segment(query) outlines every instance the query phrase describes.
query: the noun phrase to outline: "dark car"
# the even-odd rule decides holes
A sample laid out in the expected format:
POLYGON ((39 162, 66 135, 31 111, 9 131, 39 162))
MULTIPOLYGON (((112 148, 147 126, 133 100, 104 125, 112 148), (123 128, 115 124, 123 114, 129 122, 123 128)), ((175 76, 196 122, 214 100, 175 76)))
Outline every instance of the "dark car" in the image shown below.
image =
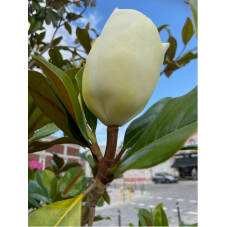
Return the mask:
POLYGON ((156 173, 154 177, 153 178, 153 182, 156 183, 160 182, 161 183, 177 183, 178 181, 178 177, 172 175, 168 173, 162 172, 164 173, 156 173))

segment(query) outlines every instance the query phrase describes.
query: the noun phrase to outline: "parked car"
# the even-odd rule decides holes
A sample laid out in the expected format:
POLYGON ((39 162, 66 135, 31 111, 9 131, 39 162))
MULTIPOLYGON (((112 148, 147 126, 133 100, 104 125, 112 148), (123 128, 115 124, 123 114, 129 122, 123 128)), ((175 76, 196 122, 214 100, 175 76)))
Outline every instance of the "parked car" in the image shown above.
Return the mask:
POLYGON ((156 183, 160 182, 161 183, 177 183, 178 181, 178 177, 174 176, 171 174, 163 172, 164 173, 156 173, 154 177, 153 178, 153 182, 156 183))

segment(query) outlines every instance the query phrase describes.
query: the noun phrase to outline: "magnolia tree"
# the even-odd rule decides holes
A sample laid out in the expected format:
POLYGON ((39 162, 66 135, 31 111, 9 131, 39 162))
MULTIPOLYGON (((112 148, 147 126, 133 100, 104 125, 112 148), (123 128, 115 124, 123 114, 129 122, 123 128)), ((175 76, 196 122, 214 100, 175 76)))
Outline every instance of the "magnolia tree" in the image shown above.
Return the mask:
MULTIPOLYGON (((99 200, 106 192, 106 185, 128 170, 133 169, 141 169, 154 166, 172 157, 183 145, 189 136, 197 131, 197 88, 179 98, 163 98, 148 109, 143 115, 131 122, 125 133, 123 145, 120 152, 116 156, 116 150, 118 134, 118 129, 136 116, 144 109, 157 85, 163 63, 169 65, 179 65, 178 59, 174 61, 172 52, 174 48, 173 39, 169 38, 168 43, 162 43, 159 34, 158 30, 152 21, 140 12, 133 10, 123 10, 115 9, 104 26, 101 34, 92 46, 87 59, 85 66, 81 68, 73 68, 63 71, 41 57, 36 55, 32 56, 37 65, 42 68, 43 74, 36 71, 29 70, 29 106, 36 105, 41 113, 40 121, 33 128, 40 129, 29 134, 29 153, 49 148, 55 144, 68 143, 78 144, 83 147, 90 149, 93 157, 93 163, 96 167, 94 183, 76 197, 69 199, 50 200, 48 205, 38 209, 29 214, 29 226, 86 226, 91 226, 94 220, 95 208, 99 200), (101 153, 95 134, 98 119, 107 127, 107 141, 105 155, 101 153), (39 139, 60 129, 67 135, 50 142, 37 141, 39 139), (82 201, 87 201, 84 205, 82 210, 82 201)), ((67 194, 82 173, 81 171, 73 171, 68 176, 71 180, 65 185, 63 194, 67 194)), ((183 43, 187 44, 193 34, 191 21, 187 20, 184 28, 187 32, 182 33, 183 43)), ((188 4, 191 8, 195 29, 197 33, 197 2, 191 0, 188 4)), ((46 184, 46 188, 51 191, 51 187, 56 191, 61 190, 61 178, 53 187, 51 182, 56 182, 54 176, 44 178, 50 180, 50 185, 46 184)), ((159 225, 157 220, 151 219, 151 225, 159 225)), ((63 162, 60 168, 64 168, 63 162)))

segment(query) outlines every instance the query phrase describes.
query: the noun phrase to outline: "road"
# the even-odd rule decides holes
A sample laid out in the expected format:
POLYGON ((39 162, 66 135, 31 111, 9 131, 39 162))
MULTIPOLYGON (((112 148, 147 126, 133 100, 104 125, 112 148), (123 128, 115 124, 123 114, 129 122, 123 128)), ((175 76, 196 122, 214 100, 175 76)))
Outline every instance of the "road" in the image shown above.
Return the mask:
MULTIPOLYGON (((149 208, 153 208, 160 203, 164 203, 164 209, 167 215, 169 222, 170 226, 179 226, 176 202, 179 202, 181 220, 188 224, 192 224, 197 222, 197 181, 179 181, 178 183, 168 184, 161 184, 147 183, 139 184, 135 185, 134 183, 131 184, 136 191, 132 194, 132 202, 127 198, 119 204, 118 199, 118 194, 120 185, 122 185, 122 182, 116 183, 112 183, 107 189, 111 198, 111 205, 106 204, 102 207, 96 209, 96 215, 100 214, 102 216, 109 216, 112 220, 103 220, 98 222, 94 222, 93 226, 118 226, 118 209, 121 213, 121 226, 127 226, 131 223, 137 226, 138 224, 137 211, 136 207, 141 208, 145 208, 149 210, 149 208), (139 190, 143 184, 145 189, 144 191, 139 190)), ((127 192, 124 194, 127 195, 127 192)))

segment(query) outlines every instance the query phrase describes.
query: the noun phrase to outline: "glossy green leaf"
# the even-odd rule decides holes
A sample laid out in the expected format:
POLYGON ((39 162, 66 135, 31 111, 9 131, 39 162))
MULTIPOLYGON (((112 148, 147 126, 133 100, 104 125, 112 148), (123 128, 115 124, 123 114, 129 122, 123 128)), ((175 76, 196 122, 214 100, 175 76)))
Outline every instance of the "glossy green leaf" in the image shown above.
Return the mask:
POLYGON ((156 118, 149 126, 140 137, 133 147, 129 149, 119 163, 112 168, 112 172, 116 178, 126 171, 130 169, 139 169, 151 167, 156 165, 167 160, 175 154, 182 147, 185 142, 191 135, 197 131, 197 87, 192 90, 192 91, 185 95, 177 98, 173 98, 168 101, 156 118))
POLYGON ((183 146, 180 150, 198 150, 198 144, 190 144, 192 145, 187 145, 183 146))
POLYGON ((197 0, 190 0, 189 3, 191 11, 193 22, 194 28, 195 26, 195 31, 197 39, 198 39, 198 8, 197 10, 198 5, 197 0))
POLYGON ((30 28, 29 29, 28 33, 30 34, 34 33, 38 30, 42 29, 43 21, 44 20, 36 20, 34 14, 31 18, 30 28))
POLYGON ((47 9, 48 12, 50 16, 52 23, 54 27, 57 27, 57 19, 55 15, 51 9, 47 9))
POLYGON ((37 44, 41 44, 43 39, 44 39, 46 32, 45 30, 43 33, 42 31, 39 35, 38 33, 37 40, 37 44))
POLYGON ((71 68, 67 70, 64 72, 68 75, 72 82, 75 90, 78 96, 79 92, 79 88, 77 84, 76 78, 75 78, 77 73, 78 73, 81 68, 71 68))
POLYGON ((50 49, 48 53, 49 53, 50 58, 50 62, 56 66, 60 68, 61 68, 63 63, 63 59, 61 54, 59 50, 55 49, 50 49))
POLYGON ((145 220, 146 226, 154 226, 154 222, 155 223, 153 215, 147 210, 143 208, 139 208, 138 211, 139 211, 138 215, 139 219, 141 222, 142 224, 145 220))
POLYGON ((170 25, 168 24, 164 24, 166 25, 163 25, 158 28, 158 32, 160 32, 165 28, 170 25))
POLYGON ((51 152, 53 155, 53 159, 55 163, 56 163, 59 169, 61 169, 63 167, 64 163, 64 159, 58 156, 55 151, 51 151, 51 152))
POLYGON ((28 196, 38 200, 47 201, 45 202, 51 203, 52 201, 48 194, 46 193, 45 192, 42 187, 38 184, 36 180, 32 180, 28 182, 28 196))
POLYGON ((28 117, 29 119, 32 113, 36 107, 36 106, 32 98, 32 97, 28 91, 28 117))
POLYGON ((66 12, 64 7, 63 6, 57 9, 57 13, 60 17, 66 12))
POLYGON ((78 27, 77 26, 76 33, 76 34, 81 44, 85 50, 87 54, 90 52, 91 47, 91 43, 89 35, 86 29, 82 29, 78 27))
POLYGON ((76 167, 81 167, 81 165, 79 163, 75 162, 69 162, 65 164, 61 170, 61 172, 64 172, 71 168, 76 167))
POLYGON ((81 167, 75 167, 73 168, 69 168, 71 169, 67 170, 65 174, 62 178, 60 185, 60 189, 62 197, 68 197, 70 196, 75 197, 79 195, 81 193, 86 189, 85 182, 85 173, 82 173, 82 174, 76 181, 66 194, 62 194, 73 179, 82 169, 81 167))
POLYGON ((80 226, 81 224, 81 201, 82 197, 81 195, 76 198, 60 201, 50 204, 34 211, 28 215, 28 226, 80 226))
POLYGON ((44 8, 40 8, 35 15, 34 15, 37 21, 40 20, 44 20, 46 15, 46 9, 44 8))
POLYGON ((29 196, 28 197, 28 202, 32 204, 34 207, 39 208, 41 207, 37 202, 36 200, 29 196))
POLYGON ((106 203, 107 202, 110 206, 110 197, 107 191, 105 190, 102 197, 106 203))
POLYGON ((104 217, 100 215, 98 215, 94 217, 94 222, 102 220, 111 220, 111 218, 109 217, 104 217))
POLYGON ((142 116, 132 121, 126 130, 124 138, 123 148, 121 149, 125 149, 129 148, 135 144, 139 138, 150 124, 154 121, 162 109, 171 98, 167 97, 162 99, 149 108, 142 116))
POLYGON ((75 80, 76 78, 77 83, 80 93, 80 94, 82 98, 82 103, 84 111, 85 117, 87 121, 88 124, 94 133, 96 131, 97 123, 97 117, 89 110, 84 101, 83 97, 82 86, 82 82, 84 67, 76 74, 75 80))
POLYGON ((48 12, 46 14, 45 21, 48 26, 51 22, 51 18, 48 12))
POLYGON ((72 30, 70 25, 68 23, 64 23, 64 26, 66 30, 67 30, 70 35, 72 34, 72 30))
POLYGON ((32 4, 35 10, 37 11, 41 8, 37 0, 32 0, 32 4))
POLYGON ((42 151, 47 149, 55 145, 60 144, 75 144, 75 141, 71 139, 68 137, 63 137, 50 141, 36 141, 29 143, 28 148, 28 153, 33 153, 38 151, 42 151))
POLYGON ((45 59, 42 58, 37 56, 33 56, 37 63, 43 70, 48 78, 50 82, 57 94, 64 106, 67 110, 71 116, 72 118, 77 124, 84 138, 88 141, 89 141, 83 119, 82 113, 77 95, 72 82, 68 76, 68 75, 58 68, 45 60, 45 59))
POLYGON ((54 46, 58 45, 61 41, 63 37, 61 37, 63 36, 59 37, 53 40, 52 45, 54 46))
POLYGON ((143 215, 139 212, 138 215, 138 220, 139 218, 138 222, 138 225, 141 226, 148 226, 143 215))
POLYGON ((29 70, 28 75, 28 79, 29 91, 32 96, 34 101, 39 107, 45 115, 49 118, 64 132, 72 139, 76 142, 75 143, 83 146, 87 146, 87 142, 86 141, 83 137, 79 129, 75 123, 70 117, 70 116, 65 109, 65 108, 58 99, 50 85, 45 77, 40 73, 36 71, 29 70))
POLYGON ((182 30, 182 40, 185 45, 187 44, 193 35, 193 26, 190 18, 188 16, 186 20, 186 21, 182 30))
POLYGON ((54 123, 50 123, 46 125, 41 128, 37 131, 29 138, 28 142, 30 142, 41 139, 42 138, 46 137, 60 130, 54 123))
POLYGON ((49 194, 49 196, 51 197, 52 201, 55 195, 57 183, 57 179, 55 174, 51 171, 46 169, 43 171, 42 178, 43 183, 47 190, 49 194))
POLYGON ((53 167, 53 172, 57 175, 58 175, 60 171, 56 163, 52 160, 49 161, 53 167))

